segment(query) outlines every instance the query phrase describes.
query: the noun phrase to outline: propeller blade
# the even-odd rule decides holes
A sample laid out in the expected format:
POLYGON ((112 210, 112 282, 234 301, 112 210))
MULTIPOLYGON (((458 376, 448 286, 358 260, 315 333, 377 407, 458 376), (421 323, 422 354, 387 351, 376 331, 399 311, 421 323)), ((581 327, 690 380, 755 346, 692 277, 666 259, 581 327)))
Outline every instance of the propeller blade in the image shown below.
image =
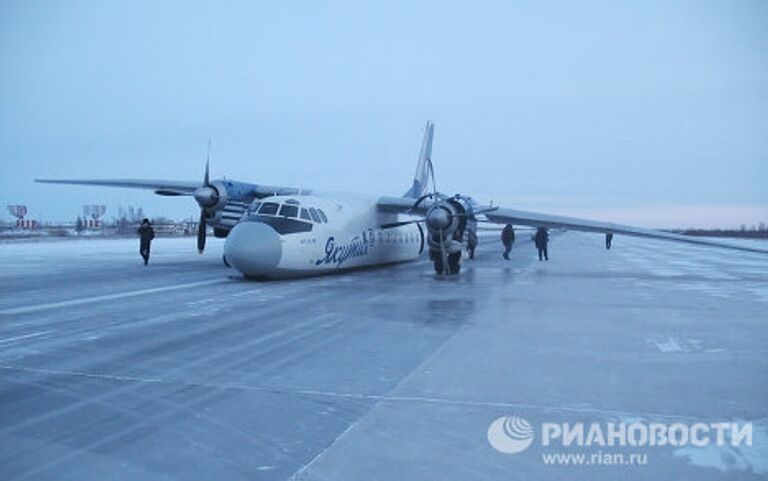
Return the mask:
POLYGON ((211 191, 209 169, 210 159, 211 141, 209 137, 208 142, 206 158, 206 163, 202 187, 205 189, 197 189, 195 197, 201 207, 201 212, 197 235, 197 247, 199 254, 203 253, 205 248, 207 231, 207 219, 206 204, 211 196, 209 191, 211 191), (207 194, 204 198, 203 194, 207 194), (202 190, 205 192, 200 192, 202 190))
POLYGON ((445 245, 444 233, 443 230, 440 230, 440 244, 442 264, 443 275, 447 276, 449 274, 448 257, 445 245))
POLYGON ((206 187, 210 185, 209 178, 209 166, 210 156, 211 142, 209 138, 208 143, 207 153, 206 160, 206 165, 203 183, 203 186, 207 186, 206 187))
POLYGON ((407 213, 411 213, 419 207, 423 201, 429 198, 432 198, 434 194, 430 193, 428 193, 421 196, 417 199, 416 200, 407 212, 407 213))
POLYGON ((382 229, 388 229, 416 223, 424 222, 427 220, 425 219, 418 219, 416 220, 404 221, 385 224, 378 226, 382 229))
POLYGON ((437 187, 435 179, 434 168, 430 157, 429 159, 428 157, 428 166, 430 175, 432 182, 432 190, 435 195, 439 194, 438 193, 437 187))
POLYGON ((207 224, 207 217, 205 209, 201 209, 201 214, 200 218, 198 231, 197 236, 197 245, 198 251, 201 255, 204 250, 206 242, 207 224))

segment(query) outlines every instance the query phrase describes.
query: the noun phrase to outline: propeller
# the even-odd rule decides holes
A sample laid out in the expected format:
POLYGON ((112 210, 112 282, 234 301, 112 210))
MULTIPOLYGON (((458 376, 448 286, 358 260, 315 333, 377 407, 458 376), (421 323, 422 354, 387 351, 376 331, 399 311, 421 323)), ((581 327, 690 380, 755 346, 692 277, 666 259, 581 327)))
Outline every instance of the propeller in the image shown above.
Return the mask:
POLYGON ((195 199, 201 208, 199 225, 197 235, 197 245, 198 251, 201 255, 204 250, 206 242, 207 226, 208 213, 207 208, 213 207, 219 201, 219 193, 215 187, 210 182, 209 168, 210 154, 210 140, 209 138, 205 171, 202 186, 196 189, 194 195, 195 199))
POLYGON ((448 276, 451 271, 448 264, 449 252, 455 253, 457 248, 455 237, 457 230, 470 219, 475 220, 475 216, 495 211, 498 207, 490 206, 475 210, 475 203, 469 198, 457 194, 453 197, 448 197, 440 193, 437 189, 434 170, 431 159, 427 158, 431 188, 416 199, 406 213, 420 215, 420 219, 389 223, 381 226, 382 229, 393 228, 415 223, 424 222, 430 233, 430 248, 433 255, 440 255, 442 267, 441 273, 448 276), (431 201, 425 212, 417 212, 427 199, 431 201), (440 246, 435 246, 436 242, 440 246))
POLYGON ((429 193, 423 195, 418 198, 410 208, 407 213, 411 213, 417 209, 421 204, 424 200, 438 196, 439 194, 435 192, 427 192, 429 193))
POLYGON ((388 229, 395 228, 403 226, 408 225, 424 222, 427 220, 423 219, 415 219, 417 220, 402 221, 384 224, 380 225, 381 230, 382 229, 388 229))
POLYGON ((199 254, 203 254, 206 242, 207 220, 207 215, 204 208, 202 207, 197 236, 197 247, 199 254))
MULTIPOLYGON (((443 208, 438 207, 433 211, 428 211, 424 218, 412 220, 389 223, 380 225, 380 229, 387 229, 399 227, 412 224, 425 222, 431 227, 435 229, 444 229, 450 225, 450 217, 471 217, 495 211, 500 207, 490 207, 465 213, 449 213, 443 208)), ((422 196, 424 199, 426 196, 422 196)))
POLYGON ((410 213, 418 209, 421 204, 428 199, 432 200, 434 203, 430 206, 422 219, 387 224, 386 227, 396 227, 413 223, 424 222, 432 233, 437 231, 439 242, 440 256, 443 275, 448 275, 450 271, 448 264, 448 256, 445 235, 453 220, 454 213, 442 204, 447 198, 438 192, 435 178, 434 169, 430 159, 428 158, 429 179, 431 180, 431 189, 416 199, 409 211, 410 213))

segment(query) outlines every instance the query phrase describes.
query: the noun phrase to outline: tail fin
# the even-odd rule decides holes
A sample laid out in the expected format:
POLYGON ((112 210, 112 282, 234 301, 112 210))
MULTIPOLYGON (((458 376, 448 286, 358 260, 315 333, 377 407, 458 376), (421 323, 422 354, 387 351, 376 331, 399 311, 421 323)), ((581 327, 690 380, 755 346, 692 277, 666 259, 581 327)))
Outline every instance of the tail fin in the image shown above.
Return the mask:
POLYGON ((432 145, 434 126, 431 121, 428 121, 426 126, 420 153, 412 186, 404 195, 404 197, 414 198, 418 198, 427 192, 430 177, 434 183, 434 176, 431 158, 432 145))

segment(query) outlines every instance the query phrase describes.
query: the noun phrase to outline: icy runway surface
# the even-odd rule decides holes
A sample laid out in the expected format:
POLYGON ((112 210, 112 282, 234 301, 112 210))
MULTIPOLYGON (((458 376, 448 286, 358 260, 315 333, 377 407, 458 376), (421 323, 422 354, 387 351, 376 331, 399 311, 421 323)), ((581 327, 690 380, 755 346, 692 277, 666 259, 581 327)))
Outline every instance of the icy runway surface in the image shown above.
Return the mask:
POLYGON ((766 479, 768 470, 768 256, 615 237, 612 251, 605 251, 602 236, 570 233, 554 236, 549 263, 539 263, 529 242, 517 242, 510 261, 502 261, 498 243, 480 245, 476 261, 465 262, 460 278, 436 279, 427 261, 327 277, 277 282, 247 282, 221 265, 221 241, 212 241, 204 257, 196 255, 192 239, 156 239, 149 268, 140 264, 136 240, 98 240, 0 245, 0 479, 176 479, 180 480, 281 479, 339 480, 370 479, 766 479), (487 428, 497 417, 519 415, 535 427, 544 422, 754 422, 754 446, 630 447, 603 451, 647 454, 647 466, 554 466, 545 464, 541 455, 553 451, 536 440, 524 453, 504 455, 487 442, 487 428))

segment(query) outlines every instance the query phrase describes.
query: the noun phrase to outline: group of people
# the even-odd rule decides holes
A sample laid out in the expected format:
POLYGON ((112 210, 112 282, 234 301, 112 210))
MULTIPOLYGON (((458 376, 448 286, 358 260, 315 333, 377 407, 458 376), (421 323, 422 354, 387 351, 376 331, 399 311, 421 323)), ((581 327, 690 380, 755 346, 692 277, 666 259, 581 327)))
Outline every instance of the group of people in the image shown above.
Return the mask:
MULTIPOLYGON (((539 227, 533 237, 534 243, 538 251, 539 261, 548 261, 548 250, 549 234, 546 228, 539 227)), ((501 233, 501 240, 504 247, 504 251, 502 255, 504 259, 509 260, 509 255, 511 251, 513 243, 515 242, 515 232, 513 226, 510 224, 506 224, 501 233)))
MULTIPOLYGON (((538 252, 539 261, 548 261, 548 250, 549 234, 547 229, 543 227, 538 227, 533 237, 534 244, 538 252)), ((509 260, 510 251, 515 240, 515 232, 512 224, 506 224, 501 233, 501 240, 504 247, 503 258, 509 260)), ((609 232, 605 234, 605 248, 610 251, 612 245, 613 233, 609 232)), ((474 250, 472 246, 470 258, 473 258, 474 250)), ((475 243, 476 245, 476 236, 475 243)))
MULTIPOLYGON (((540 261, 548 261, 548 250, 549 234, 547 228, 539 227, 533 237, 534 244, 537 249, 540 261)), ((511 224, 506 224, 501 233, 501 239, 504 249, 502 256, 506 261, 510 259, 509 255, 515 240, 515 230, 511 224)), ((476 232, 472 229, 467 229, 467 250, 469 259, 474 259, 474 255, 478 240, 476 232)), ((606 242, 608 247, 611 239, 607 238, 606 242)))

